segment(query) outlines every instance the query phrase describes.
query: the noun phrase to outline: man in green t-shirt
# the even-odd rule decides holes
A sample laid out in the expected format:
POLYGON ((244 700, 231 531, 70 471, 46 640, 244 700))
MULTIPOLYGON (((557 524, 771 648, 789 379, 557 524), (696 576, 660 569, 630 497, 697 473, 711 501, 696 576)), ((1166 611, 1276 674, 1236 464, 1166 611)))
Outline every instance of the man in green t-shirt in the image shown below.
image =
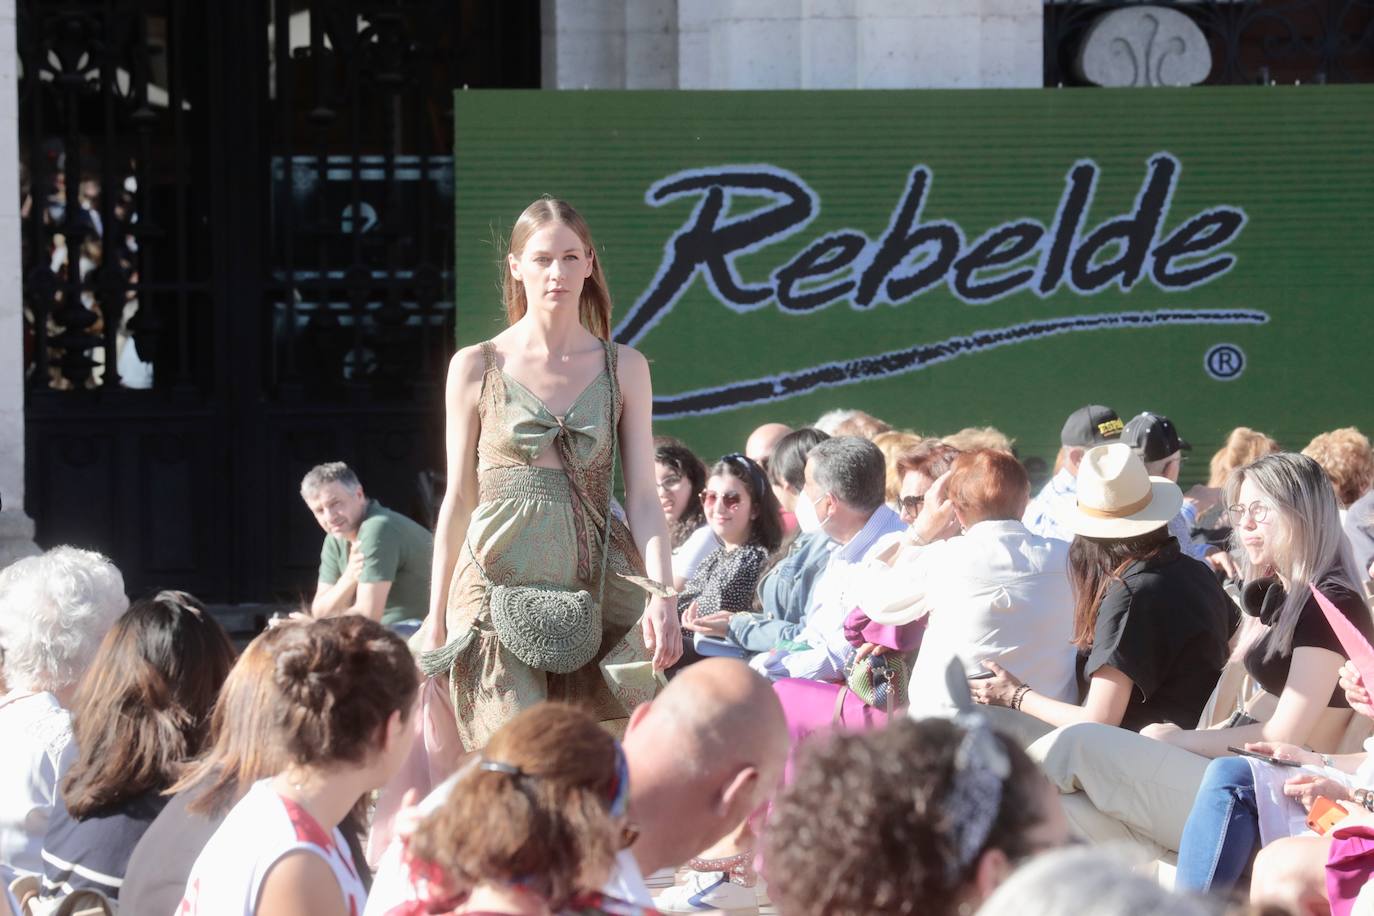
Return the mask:
POLYGON ((301 496, 327 535, 322 546, 316 593, 311 604, 311 613, 316 618, 355 613, 381 622, 406 635, 412 634, 427 614, 433 546, 432 533, 409 518, 367 498, 355 473, 343 462, 331 462, 314 467, 302 480, 301 496))

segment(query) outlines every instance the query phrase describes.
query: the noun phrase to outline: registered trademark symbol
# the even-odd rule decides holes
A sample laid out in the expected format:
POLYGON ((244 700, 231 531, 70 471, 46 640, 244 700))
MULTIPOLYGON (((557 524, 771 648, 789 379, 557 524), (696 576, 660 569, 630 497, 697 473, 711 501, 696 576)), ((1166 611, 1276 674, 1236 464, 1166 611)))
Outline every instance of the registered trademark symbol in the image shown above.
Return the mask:
POLYGON ((1246 360, 1244 353, 1238 346, 1231 344, 1217 344, 1207 351, 1204 362, 1207 373, 1216 380, 1227 381, 1237 378, 1244 371, 1246 360))

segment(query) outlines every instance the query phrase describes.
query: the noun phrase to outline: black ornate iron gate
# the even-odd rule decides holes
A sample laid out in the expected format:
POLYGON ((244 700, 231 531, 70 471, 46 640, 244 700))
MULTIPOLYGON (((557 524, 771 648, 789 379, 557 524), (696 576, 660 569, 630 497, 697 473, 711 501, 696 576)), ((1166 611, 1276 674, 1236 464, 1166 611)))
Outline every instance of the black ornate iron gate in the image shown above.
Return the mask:
POLYGON ((415 510, 418 471, 442 464, 442 380, 452 338, 453 197, 451 91, 458 86, 538 86, 539 2, 463 0, 20 0, 18 12, 23 203, 28 507, 43 545, 67 542, 100 548, 117 560, 134 594, 163 584, 187 588, 214 602, 288 600, 311 584, 320 536, 296 496, 299 477, 315 462, 339 458, 354 464, 370 492, 398 509, 415 510))

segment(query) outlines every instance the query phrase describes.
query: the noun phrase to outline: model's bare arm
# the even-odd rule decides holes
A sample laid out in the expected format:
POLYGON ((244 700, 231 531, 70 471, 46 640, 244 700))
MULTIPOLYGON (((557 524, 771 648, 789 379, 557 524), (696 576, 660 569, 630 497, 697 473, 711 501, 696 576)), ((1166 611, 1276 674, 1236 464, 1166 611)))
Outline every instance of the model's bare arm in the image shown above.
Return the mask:
MULTIPOLYGON (((625 485, 625 508, 631 532, 645 562, 648 578, 665 585, 672 584, 671 550, 666 522, 656 490, 652 436, 652 389, 648 363, 640 353, 628 347, 620 347, 618 379, 624 405, 619 427, 620 447, 625 485)), ((682 640, 674 598, 650 597, 643 619, 646 646, 653 652, 654 666, 661 670, 673 664, 681 656, 682 640)))
POLYGON ((477 440, 480 427, 477 406, 481 391, 484 362, 480 347, 461 348, 450 362, 446 385, 445 431, 447 484, 436 522, 429 607, 428 615, 421 629, 421 647, 428 649, 442 647, 447 640, 445 615, 450 584, 464 540, 471 513, 477 501, 477 440))

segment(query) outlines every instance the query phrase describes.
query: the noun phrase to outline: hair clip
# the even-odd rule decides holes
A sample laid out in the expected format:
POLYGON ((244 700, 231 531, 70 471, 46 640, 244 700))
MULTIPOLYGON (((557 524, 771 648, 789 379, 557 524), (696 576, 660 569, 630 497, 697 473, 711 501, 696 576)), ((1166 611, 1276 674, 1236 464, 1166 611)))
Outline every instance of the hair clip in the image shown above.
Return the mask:
POLYGON ((489 760, 483 757, 477 764, 479 770, 501 773, 513 777, 517 777, 525 775, 523 771, 518 767, 507 763, 489 760))
POLYGON ((966 713, 955 715, 954 723, 966 730, 955 753, 952 786, 943 803, 943 808, 950 820, 956 856, 949 864, 949 878, 955 882, 964 869, 970 866, 989 838, 1001 806, 1005 782, 1011 772, 1011 762, 1003 746, 982 715, 966 713))

